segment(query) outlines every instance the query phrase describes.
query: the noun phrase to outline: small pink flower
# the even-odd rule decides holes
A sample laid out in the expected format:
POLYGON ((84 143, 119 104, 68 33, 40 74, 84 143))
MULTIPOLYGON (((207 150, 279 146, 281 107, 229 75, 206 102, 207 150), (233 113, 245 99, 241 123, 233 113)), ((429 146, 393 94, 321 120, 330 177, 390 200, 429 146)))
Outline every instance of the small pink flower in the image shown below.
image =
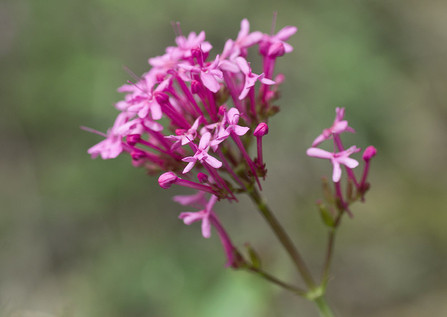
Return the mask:
POLYGON ((117 117, 114 124, 112 128, 108 130, 107 138, 90 148, 86 151, 95 159, 100 154, 102 159, 111 159, 115 158, 123 151, 123 147, 122 136, 119 132, 120 127, 125 124, 128 119, 130 115, 127 113, 120 113, 117 117))
POLYGON ((209 201, 206 205, 204 209, 197 212, 182 212, 178 217, 183 220, 186 225, 190 225, 194 222, 202 220, 202 233, 203 237, 208 238, 211 236, 211 226, 209 217, 210 217, 212 209, 217 200, 217 196, 212 195, 209 201))
POLYGON ((267 85, 271 85, 275 84, 275 82, 269 79, 263 77, 265 77, 264 72, 259 75, 253 74, 249 64, 243 57, 237 57, 236 62, 239 67, 245 76, 245 83, 241 93, 239 97, 239 101, 245 98, 250 90, 255 84, 257 80, 261 81, 262 83, 267 85))
POLYGON ((278 51, 282 51, 284 55, 284 53, 289 53, 293 51, 293 47, 289 44, 285 42, 294 34, 295 34, 298 28, 291 26, 287 26, 282 29, 275 35, 271 35, 265 34, 259 45, 261 55, 276 57, 281 55, 275 55, 278 51), (279 49, 277 45, 281 45, 284 49, 279 49))
POLYGON ((183 175, 184 174, 190 171, 194 166, 198 159, 202 164, 205 163, 216 169, 222 167, 222 162, 213 157, 208 154, 208 152, 210 145, 211 133, 207 132, 201 137, 199 145, 194 156, 186 157, 181 160, 189 163, 183 171, 183 175))
POLYGON ((329 128, 323 130, 322 134, 317 137, 312 144, 312 148, 317 146, 324 141, 332 138, 334 133, 335 134, 339 134, 346 131, 348 132, 355 133, 354 129, 348 126, 348 121, 344 120, 343 121, 344 116, 345 108, 341 108, 337 107, 336 110, 336 117, 332 126, 329 128))
POLYGON ((200 77, 204 86, 214 93, 220 90, 220 85, 217 79, 222 79, 223 75, 222 71, 218 69, 219 61, 219 55, 217 55, 215 60, 211 64, 207 66, 193 66, 189 64, 185 63, 179 63, 179 67, 189 71, 192 73, 200 74, 200 77))
POLYGON ((342 164, 346 166, 351 169, 356 167, 360 164, 355 159, 349 158, 349 155, 361 151, 361 149, 356 147, 357 146, 353 146, 348 149, 344 151, 336 153, 330 152, 317 148, 313 147, 308 149, 306 153, 308 156, 325 159, 329 159, 333 165, 333 175, 332 180, 336 183, 340 181, 342 171, 340 165, 342 164))
POLYGON ((240 113, 238 109, 236 108, 231 108, 228 112, 226 116, 227 116, 227 121, 229 125, 226 129, 226 131, 229 135, 233 130, 236 135, 241 136, 245 135, 248 131, 251 128, 247 127, 243 127, 236 124, 238 123, 240 117, 240 113))
POLYGON ((175 150, 181 146, 183 146, 191 142, 195 139, 197 135, 197 131, 200 120, 203 117, 199 116, 195 121, 191 128, 187 130, 181 129, 176 130, 177 135, 166 136, 165 138, 176 140, 174 144, 172 145, 171 150, 175 150))

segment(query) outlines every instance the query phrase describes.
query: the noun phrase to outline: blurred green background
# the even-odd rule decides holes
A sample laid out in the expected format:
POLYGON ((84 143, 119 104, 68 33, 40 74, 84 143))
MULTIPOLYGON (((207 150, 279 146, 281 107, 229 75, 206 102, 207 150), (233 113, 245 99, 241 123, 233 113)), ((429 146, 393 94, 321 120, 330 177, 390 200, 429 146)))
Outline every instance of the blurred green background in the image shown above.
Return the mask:
MULTIPOLYGON (((253 30, 269 31, 274 9, 278 11, 277 30, 287 25, 296 25, 299 31, 289 40, 296 50, 278 61, 277 70, 287 75, 282 89, 281 112, 271 120, 270 133, 265 139, 268 174, 264 193, 316 274, 321 271, 326 233, 313 202, 321 196, 320 177, 332 173, 328 162, 306 157, 305 152, 314 138, 332 123, 337 105, 346 107, 346 117, 358 134, 345 136, 344 144, 374 145, 379 149, 371 170, 372 187, 365 204, 354 205, 355 219, 345 219, 338 236, 328 298, 339 316, 408 316, 447 316, 447 105, 447 2, 442 0, 288 1, 224 0, 211 1, 95 0, 1 0, 0 5, 0 104, 0 316, 129 317, 318 316, 312 304, 246 273, 223 268, 225 260, 216 233, 208 240, 201 238, 199 225, 186 226, 176 217, 185 209, 170 200, 174 194, 189 193, 176 188, 161 190, 156 179, 131 166, 128 156, 109 161, 93 160, 85 152, 102 138, 79 129, 80 124, 106 131, 118 113, 111 105, 122 97, 115 90, 130 77, 121 69, 124 64, 139 75, 148 70, 147 58, 163 54, 165 47, 175 43, 170 21, 180 21, 184 32, 205 30, 215 54, 220 52, 226 39, 236 38, 241 19, 248 18, 253 30)), ((236 204, 220 203, 217 210, 237 246, 249 241, 262 256, 266 269, 285 279, 300 285, 291 263, 247 198, 236 204)), ((260 73, 259 58, 255 57, 254 72, 260 73)))

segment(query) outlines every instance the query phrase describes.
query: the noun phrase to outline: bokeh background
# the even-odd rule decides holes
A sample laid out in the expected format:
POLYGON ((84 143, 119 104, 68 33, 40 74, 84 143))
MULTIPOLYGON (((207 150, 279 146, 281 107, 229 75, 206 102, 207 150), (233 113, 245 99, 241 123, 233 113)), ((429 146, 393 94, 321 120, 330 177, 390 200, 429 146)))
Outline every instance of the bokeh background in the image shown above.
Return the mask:
MULTIPOLYGON (((326 233, 313 202, 321 196, 320 177, 332 173, 329 163, 304 156, 314 137, 332 123, 337 105, 346 107, 346 117, 358 134, 345 136, 345 143, 363 147, 373 144, 379 149, 371 170, 372 187, 365 204, 354 205, 355 219, 345 219, 338 236, 328 299, 339 316, 378 317, 447 316, 447 26, 447 2, 440 0, 291 1, 225 0, 208 1, 100 0, 1 0, 0 5, 0 145, 0 316, 105 317, 159 317, 318 316, 312 304, 246 273, 223 268, 225 260, 216 234, 203 240, 198 224, 187 227, 176 217, 184 209, 169 199, 175 194, 189 192, 176 188, 164 190, 142 170, 133 168, 127 156, 108 161, 92 160, 85 151, 101 138, 78 129, 82 125, 106 131, 118 113, 111 105, 122 97, 115 90, 130 78, 122 68, 124 64, 139 75, 148 70, 147 58, 163 54, 165 47, 175 43, 170 21, 180 21, 184 32, 205 30, 216 54, 220 52, 226 39, 236 37, 241 19, 249 18, 253 30, 269 31, 273 11, 278 10, 277 30, 291 24, 300 30, 289 40, 296 50, 279 60, 277 70, 287 75, 282 89, 281 112, 271 120, 270 133, 265 139, 268 174, 264 193, 316 274, 321 271, 326 233)), ((266 269, 289 281, 301 283, 284 251, 246 198, 239 204, 220 203, 217 210, 237 246, 249 241, 262 256, 266 269)), ((256 73, 261 68, 257 57, 252 65, 256 73)))

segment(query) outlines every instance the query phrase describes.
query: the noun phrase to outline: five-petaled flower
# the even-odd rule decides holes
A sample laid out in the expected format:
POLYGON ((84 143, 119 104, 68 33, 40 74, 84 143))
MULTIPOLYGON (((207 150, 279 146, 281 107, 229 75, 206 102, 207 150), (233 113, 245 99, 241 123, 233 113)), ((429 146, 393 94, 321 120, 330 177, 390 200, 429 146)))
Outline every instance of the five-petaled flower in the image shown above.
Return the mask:
POLYGON ((183 174, 184 174, 190 171, 194 166, 198 159, 202 164, 205 163, 216 169, 222 167, 222 162, 213 157, 208 154, 208 151, 210 147, 210 143, 211 135, 208 131, 201 137, 199 145, 196 150, 196 153, 192 156, 183 158, 182 161, 190 163, 183 169, 183 174))
POLYGON ((206 205, 204 209, 197 212, 182 212, 178 217, 183 220, 186 225, 189 225, 197 221, 202 220, 202 233, 203 237, 208 238, 211 236, 211 226, 209 217, 210 217, 213 207, 217 200, 217 196, 212 195, 209 201, 206 205))
POLYGON ((309 148, 306 152, 308 156, 325 159, 329 159, 333 165, 333 173, 332 180, 336 183, 340 181, 342 171, 340 165, 342 164, 346 166, 351 169, 356 167, 360 164, 354 159, 348 157, 352 154, 361 151, 361 149, 356 147, 357 146, 353 146, 346 150, 336 153, 326 151, 315 147, 309 148))

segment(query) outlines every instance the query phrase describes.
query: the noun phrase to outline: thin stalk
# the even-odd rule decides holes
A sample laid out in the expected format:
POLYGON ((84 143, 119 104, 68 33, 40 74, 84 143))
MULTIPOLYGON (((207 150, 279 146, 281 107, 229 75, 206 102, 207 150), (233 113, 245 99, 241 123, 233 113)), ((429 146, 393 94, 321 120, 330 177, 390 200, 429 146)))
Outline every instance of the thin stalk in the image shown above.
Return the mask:
POLYGON ((306 297, 307 293, 306 291, 286 283, 280 280, 273 276, 268 273, 256 268, 250 267, 246 267, 247 270, 259 276, 260 277, 265 279, 283 288, 293 292, 300 296, 306 297))
POLYGON ((316 288, 316 285, 307 266, 296 248, 290 238, 287 234, 284 229, 273 214, 267 204, 266 200, 262 197, 257 189, 254 186, 251 191, 248 192, 251 198, 272 229, 279 240, 288 253, 301 275, 308 287, 312 290, 316 288))
POLYGON ((335 317, 335 315, 326 300, 323 296, 316 298, 314 301, 316 304, 319 310, 319 313, 321 317, 335 317))

